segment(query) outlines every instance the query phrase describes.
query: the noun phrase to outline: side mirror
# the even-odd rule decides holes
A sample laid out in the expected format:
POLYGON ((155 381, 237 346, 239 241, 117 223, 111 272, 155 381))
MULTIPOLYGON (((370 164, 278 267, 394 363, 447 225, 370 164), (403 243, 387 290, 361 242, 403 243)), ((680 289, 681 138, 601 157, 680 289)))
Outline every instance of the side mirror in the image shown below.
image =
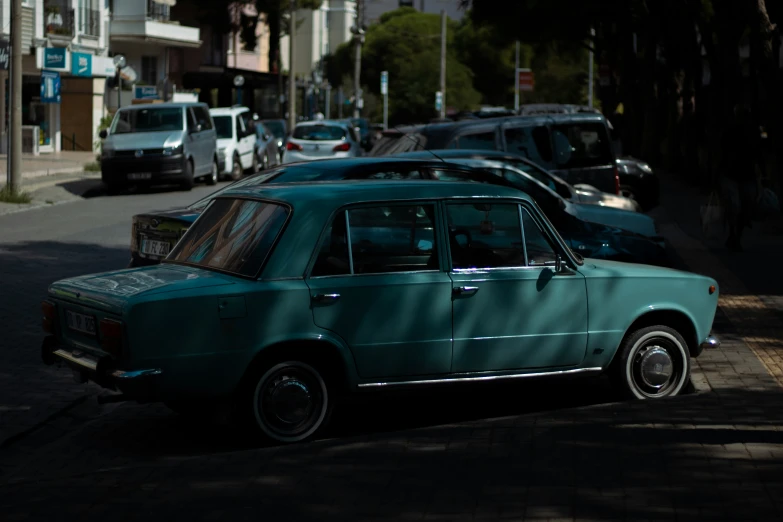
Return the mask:
POLYGON ((199 122, 199 124, 197 124, 193 127, 190 129, 190 133, 197 133, 202 131, 202 126, 199 122))
POLYGON ((107 130, 104 129, 99 132, 99 136, 101 139, 105 139, 108 137, 108 133, 107 130))

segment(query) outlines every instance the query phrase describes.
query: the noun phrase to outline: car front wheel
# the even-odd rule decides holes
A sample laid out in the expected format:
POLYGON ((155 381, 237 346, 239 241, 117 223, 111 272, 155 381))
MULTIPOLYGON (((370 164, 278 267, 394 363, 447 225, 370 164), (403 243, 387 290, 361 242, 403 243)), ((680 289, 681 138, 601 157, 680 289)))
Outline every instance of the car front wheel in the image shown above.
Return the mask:
POLYGON ((691 365, 687 344, 679 332, 667 326, 657 325, 638 329, 630 333, 624 340, 612 369, 612 377, 616 384, 623 392, 626 397, 632 399, 655 399, 676 396, 684 390, 689 380, 691 365))
POLYGON ((230 176, 231 181, 235 181, 241 179, 243 172, 239 156, 235 154, 233 158, 232 169, 230 176))
POLYGON ((252 408, 251 423, 267 438, 279 443, 291 443, 300 442, 312 438, 322 431, 328 422, 332 409, 332 398, 323 375, 313 366, 302 361, 290 360, 277 363, 267 367, 258 373, 258 378, 253 380, 252 395, 252 403, 247 405, 252 408))

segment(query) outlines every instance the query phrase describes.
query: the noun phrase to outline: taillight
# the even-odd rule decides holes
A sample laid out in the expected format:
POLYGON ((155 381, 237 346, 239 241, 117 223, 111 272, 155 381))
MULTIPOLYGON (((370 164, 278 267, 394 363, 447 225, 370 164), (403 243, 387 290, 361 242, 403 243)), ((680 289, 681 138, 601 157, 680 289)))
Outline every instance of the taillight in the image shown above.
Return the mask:
POLYGON ((302 151, 303 149, 301 145, 288 141, 286 145, 286 150, 291 151, 302 151))
POLYGON ((49 301, 44 301, 41 303, 42 315, 42 328, 45 333, 52 334, 56 333, 56 306, 49 301))
POLYGON ((615 184, 616 194, 619 195, 621 194, 620 185, 619 171, 616 165, 614 168, 614 172, 615 184))
POLYGON ((346 142, 336 146, 333 148, 333 152, 346 152, 350 150, 350 143, 346 142))
POLYGON ((100 343, 103 350, 118 358, 120 357, 122 348, 123 328, 123 322, 105 318, 100 321, 100 343))

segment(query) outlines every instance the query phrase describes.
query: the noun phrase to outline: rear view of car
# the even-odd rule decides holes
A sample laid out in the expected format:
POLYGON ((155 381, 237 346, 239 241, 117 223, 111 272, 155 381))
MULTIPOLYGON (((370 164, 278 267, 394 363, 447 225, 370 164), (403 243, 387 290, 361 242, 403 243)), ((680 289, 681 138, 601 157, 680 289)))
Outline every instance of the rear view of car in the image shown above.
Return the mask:
POLYGON ((360 145, 353 130, 344 124, 325 122, 308 122, 297 125, 287 143, 282 163, 288 163, 335 158, 357 157, 361 155, 360 145))

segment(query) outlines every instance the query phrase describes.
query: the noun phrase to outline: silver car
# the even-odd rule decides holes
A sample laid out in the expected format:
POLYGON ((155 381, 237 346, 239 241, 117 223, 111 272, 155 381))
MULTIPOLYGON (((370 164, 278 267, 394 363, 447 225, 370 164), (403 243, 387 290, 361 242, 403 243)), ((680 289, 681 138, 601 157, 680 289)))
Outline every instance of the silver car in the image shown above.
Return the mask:
POLYGON ((289 163, 327 159, 357 157, 362 155, 362 148, 354 129, 343 123, 328 121, 316 121, 312 122, 304 122, 297 125, 287 141, 282 163, 289 163))

